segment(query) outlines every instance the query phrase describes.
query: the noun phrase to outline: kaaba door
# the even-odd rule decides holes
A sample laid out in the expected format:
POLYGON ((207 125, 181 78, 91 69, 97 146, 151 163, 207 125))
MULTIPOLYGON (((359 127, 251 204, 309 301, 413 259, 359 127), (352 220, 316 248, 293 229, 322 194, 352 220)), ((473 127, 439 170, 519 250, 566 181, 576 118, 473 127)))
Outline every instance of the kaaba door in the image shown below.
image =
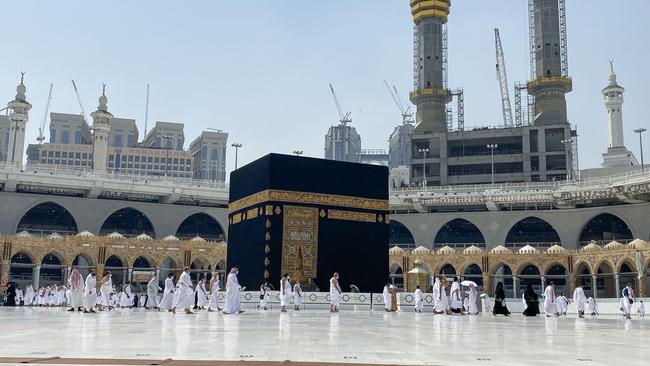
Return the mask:
POLYGON ((294 206, 284 205, 282 255, 282 273, 290 273, 295 280, 305 284, 310 283, 312 278, 316 278, 317 268, 318 238, 318 227, 319 213, 318 208, 310 207, 294 206))

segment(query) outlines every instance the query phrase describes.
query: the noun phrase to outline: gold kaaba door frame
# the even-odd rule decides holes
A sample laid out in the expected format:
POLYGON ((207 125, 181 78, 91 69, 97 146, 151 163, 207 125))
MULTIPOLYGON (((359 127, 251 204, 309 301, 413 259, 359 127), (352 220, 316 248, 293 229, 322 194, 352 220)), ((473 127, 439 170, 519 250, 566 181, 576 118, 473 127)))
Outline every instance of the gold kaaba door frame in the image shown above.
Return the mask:
POLYGON ((282 249, 282 274, 286 273, 290 273, 294 279, 303 283, 309 283, 311 278, 316 278, 317 268, 319 210, 315 207, 311 207, 284 205, 282 249))

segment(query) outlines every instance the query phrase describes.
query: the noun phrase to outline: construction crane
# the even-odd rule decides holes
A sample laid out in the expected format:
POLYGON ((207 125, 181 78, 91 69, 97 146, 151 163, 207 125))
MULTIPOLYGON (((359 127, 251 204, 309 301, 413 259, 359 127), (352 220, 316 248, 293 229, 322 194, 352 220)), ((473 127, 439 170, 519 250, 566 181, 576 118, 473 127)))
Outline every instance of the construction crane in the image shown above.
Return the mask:
POLYGON ((84 107, 74 80, 71 80, 77 99, 81 109, 82 115, 83 118, 86 123, 88 123, 88 120, 86 112, 84 107))
POLYGON ((39 127, 39 134, 37 138, 38 143, 41 144, 45 140, 44 133, 46 123, 52 97, 53 84, 51 83, 49 88, 49 92, 48 97, 46 104, 46 108, 44 114, 43 120, 40 126, 39 127))
POLYGON ((351 113, 352 112, 348 111, 344 113, 339 102, 332 85, 330 82, 329 86, 339 115, 339 120, 341 124, 346 125, 352 122, 351 117, 351 113))
POLYGON ((385 79, 384 82, 385 85, 394 102, 400 111, 402 118, 403 124, 407 124, 414 123, 413 118, 413 114, 410 110, 410 106, 405 108, 400 99, 399 94, 395 86, 390 87, 385 79))
POLYGON ((497 76, 500 86, 502 105, 502 109, 504 124, 505 127, 512 127, 513 125, 512 110, 509 93, 505 60, 502 45, 498 28, 495 28, 495 37, 496 59, 496 70, 497 76))

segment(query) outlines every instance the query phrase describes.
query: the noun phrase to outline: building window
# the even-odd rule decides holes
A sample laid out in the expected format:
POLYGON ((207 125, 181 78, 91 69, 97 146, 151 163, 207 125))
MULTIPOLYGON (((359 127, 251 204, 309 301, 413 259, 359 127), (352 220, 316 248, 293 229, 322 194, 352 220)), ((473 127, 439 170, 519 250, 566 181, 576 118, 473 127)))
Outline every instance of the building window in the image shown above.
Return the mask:
POLYGON ((183 150, 183 141, 184 140, 181 139, 177 140, 177 146, 176 150, 180 151, 183 150))
POLYGON ((212 148, 211 153, 211 160, 218 160, 218 156, 217 158, 218 153, 217 148, 212 148))
POLYGON ((114 139, 114 146, 117 147, 121 147, 123 146, 122 135, 120 134, 115 134, 114 139))
POLYGON ((64 130, 62 131, 61 142, 63 144, 68 144, 70 143, 69 134, 70 136, 69 130, 64 130))
POLYGON ((135 145, 135 136, 133 134, 129 134, 127 138, 127 144, 130 148, 131 147, 135 145))
POLYGON ((75 139, 74 143, 77 144, 81 144, 81 131, 75 131, 75 139))
POLYGON ((76 159, 80 159, 81 157, 81 153, 76 153, 75 156, 76 159))
POLYGON ((61 156, 61 152, 57 151, 56 151, 54 156, 57 158, 59 158, 61 156))
POLYGON ((56 143, 56 129, 50 129, 50 142, 52 143, 56 143))

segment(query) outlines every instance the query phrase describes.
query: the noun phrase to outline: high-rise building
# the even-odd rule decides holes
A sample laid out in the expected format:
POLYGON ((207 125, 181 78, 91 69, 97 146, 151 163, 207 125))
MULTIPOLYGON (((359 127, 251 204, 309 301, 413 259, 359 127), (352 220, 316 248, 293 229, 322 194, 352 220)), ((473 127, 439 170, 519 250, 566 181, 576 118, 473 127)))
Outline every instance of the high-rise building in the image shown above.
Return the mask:
POLYGON ((190 147, 190 153, 193 158, 194 177, 198 179, 208 180, 221 182, 225 182, 226 178, 226 158, 228 133, 220 131, 203 131, 201 135, 191 142, 190 147))
POLYGON ((402 166, 409 166, 411 162, 411 138, 415 127, 409 123, 404 123, 404 124, 397 126, 391 134, 389 138, 389 166, 391 169, 402 166))
POLYGON ((111 121, 110 126, 109 141, 109 145, 116 148, 127 147, 137 147, 138 143, 139 133, 134 119, 118 118, 114 117, 111 121))
POLYGON ((325 137, 325 142, 324 155, 325 159, 341 161, 356 162, 360 162, 361 146, 361 137, 357 132, 355 128, 344 123, 340 123, 339 125, 330 127, 325 137))
POLYGON ((78 114, 69 114, 52 112, 50 115, 50 143, 69 144, 92 144, 90 128, 82 115, 78 114))
POLYGON ((144 147, 166 148, 178 151, 184 150, 183 149, 185 139, 183 129, 184 125, 182 123, 166 122, 157 121, 154 127, 146 135, 143 142, 144 147))
POLYGON ((607 113, 608 141, 608 145, 607 152, 602 154, 603 158, 602 168, 626 167, 635 166, 639 164, 632 152, 627 149, 624 142, 623 119, 622 107, 624 100, 623 96, 625 89, 617 83, 617 77, 614 71, 613 61, 610 61, 610 72, 608 80, 608 84, 601 92, 603 96, 603 100, 607 113))

